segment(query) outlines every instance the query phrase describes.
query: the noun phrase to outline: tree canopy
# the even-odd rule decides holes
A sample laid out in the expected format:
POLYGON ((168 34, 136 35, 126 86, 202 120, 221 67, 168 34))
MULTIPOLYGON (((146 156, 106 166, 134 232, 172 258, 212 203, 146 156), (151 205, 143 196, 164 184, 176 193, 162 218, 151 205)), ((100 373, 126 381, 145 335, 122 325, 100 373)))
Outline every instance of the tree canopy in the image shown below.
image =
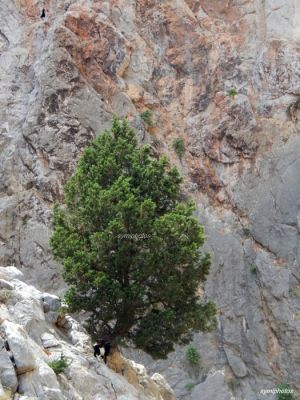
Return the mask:
POLYGON ((103 132, 83 152, 74 174, 65 185, 64 204, 54 206, 54 230, 50 241, 54 257, 63 262, 63 276, 69 287, 65 299, 70 312, 86 311, 88 316, 88 330, 95 338, 106 337, 115 345, 120 338, 126 338, 136 345, 156 358, 164 358, 174 349, 174 344, 189 339, 191 331, 208 330, 214 327, 216 309, 213 302, 200 299, 198 293, 199 285, 206 280, 210 265, 210 255, 201 253, 200 249, 205 240, 204 229, 193 215, 195 207, 191 201, 183 202, 180 186, 182 180, 176 168, 171 168, 166 157, 157 158, 151 157, 151 148, 147 146, 139 147, 134 131, 126 121, 115 117, 110 131, 103 132))

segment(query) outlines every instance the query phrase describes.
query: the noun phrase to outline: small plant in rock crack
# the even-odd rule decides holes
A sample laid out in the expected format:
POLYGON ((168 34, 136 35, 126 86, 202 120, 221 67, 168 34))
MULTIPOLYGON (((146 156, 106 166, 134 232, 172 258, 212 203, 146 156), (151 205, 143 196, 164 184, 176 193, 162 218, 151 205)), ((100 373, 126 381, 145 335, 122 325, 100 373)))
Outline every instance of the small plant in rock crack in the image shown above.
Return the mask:
POLYGON ((239 381, 235 378, 234 377, 230 378, 227 382, 228 386, 229 387, 231 391, 236 390, 239 385, 239 381))
POLYGON ((66 317, 68 315, 69 311, 67 306, 63 304, 64 305, 61 305, 57 311, 58 312, 58 316, 61 318, 66 317))
POLYGON ((243 228, 244 235, 248 237, 252 234, 251 233, 250 229, 245 227, 246 228, 243 228))
POLYGON ((7 289, 1 289, 0 292, 0 303, 6 303, 12 296, 12 291, 7 289))
POLYGON ((181 160, 184 155, 185 151, 185 149, 184 140, 182 138, 178 138, 173 141, 173 148, 175 152, 179 158, 181 160))
POLYGON ((289 384, 288 384, 282 383, 284 384, 279 384, 277 387, 276 400, 298 400, 298 397, 294 395, 293 390, 294 389, 291 389, 289 384))
POLYGON ((192 367, 200 367, 201 363, 201 357, 199 351, 193 346, 189 346, 186 351, 186 358, 192 367))
POLYGON ((257 273, 257 267, 255 265, 251 265, 250 272, 254 275, 258 274, 257 273))
POLYGON ((288 292, 290 297, 294 297, 293 298, 297 297, 297 292, 295 288, 289 288, 288 292))
POLYGON ((22 225, 25 226, 26 226, 29 220, 29 218, 30 217, 26 216, 22 218, 22 225))
POLYGON ((56 375, 64 372, 65 370, 69 365, 69 363, 66 358, 62 353, 60 359, 55 360, 48 362, 48 365, 52 368, 56 375))
POLYGON ((190 391, 197 385, 195 384, 197 383, 191 382, 187 384, 186 383, 185 388, 189 391, 190 391))
POLYGON ((152 115, 152 111, 148 109, 148 110, 145 111, 140 114, 140 116, 141 118, 148 127, 152 127, 153 125, 152 115))
POLYGON ((235 89, 234 87, 230 89, 227 93, 227 94, 229 97, 233 97, 234 98, 238 93, 236 89, 236 87, 235 89))

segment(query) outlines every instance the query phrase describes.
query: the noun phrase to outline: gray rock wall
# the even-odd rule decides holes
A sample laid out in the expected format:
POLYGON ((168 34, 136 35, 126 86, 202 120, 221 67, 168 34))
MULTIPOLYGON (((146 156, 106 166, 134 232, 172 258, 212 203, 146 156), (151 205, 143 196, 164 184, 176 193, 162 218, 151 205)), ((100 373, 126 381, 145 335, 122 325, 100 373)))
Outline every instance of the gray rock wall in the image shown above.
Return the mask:
POLYGON ((135 354, 151 367, 164 373, 181 398, 195 397, 202 385, 204 393, 213 393, 208 386, 211 368, 224 372, 222 395, 247 400, 267 397, 259 394, 261 389, 271 389, 286 381, 300 391, 299 362, 300 285, 299 262, 300 180, 298 172, 300 96, 299 75, 300 7, 297 0, 241 1, 193 0, 163 1, 153 0, 65 1, 45 0, 46 19, 40 20, 41 3, 36 0, 15 0, 0 3, 0 209, 0 265, 17 264, 28 280, 43 290, 62 293, 64 289, 59 266, 52 260, 48 244, 51 228, 51 209, 54 201, 61 201, 63 184, 71 174, 82 149, 95 135, 109 126, 113 111, 127 117, 137 129, 139 139, 152 143, 158 152, 167 154, 185 177, 185 190, 197 201, 200 220, 206 225, 207 247, 214 255, 212 270, 206 285, 206 295, 215 298, 219 306, 218 329, 214 334, 195 336, 194 343, 201 352, 203 369, 196 378, 185 361, 185 349, 178 349, 167 361, 155 363, 144 355, 135 354), (185 158, 180 163, 171 144, 182 135, 186 148, 185 158), (154 126, 148 129, 139 116, 146 109, 152 109, 154 126), (196 385, 192 391, 185 388, 188 382, 196 385))

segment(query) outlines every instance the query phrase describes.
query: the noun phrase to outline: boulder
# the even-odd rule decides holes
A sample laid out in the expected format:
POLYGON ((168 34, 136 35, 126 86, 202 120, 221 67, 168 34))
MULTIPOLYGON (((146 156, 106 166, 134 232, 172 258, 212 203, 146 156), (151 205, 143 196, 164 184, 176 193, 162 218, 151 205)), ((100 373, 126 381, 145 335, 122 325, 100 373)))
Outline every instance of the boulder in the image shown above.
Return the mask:
POLYGON ((48 307, 47 308, 51 311, 56 311, 60 308, 61 304, 61 301, 59 297, 51 294, 45 293, 43 293, 41 299, 48 307))
POLYGON ((228 362, 233 371, 234 375, 239 378, 242 378, 246 376, 247 374, 247 369, 244 363, 241 358, 236 355, 230 348, 226 347, 224 347, 225 352, 227 357, 228 362))
POLYGON ((214 399, 221 400, 231 400, 232 396, 227 387, 225 380, 225 376, 224 371, 220 370, 216 371, 211 371, 208 376, 204 382, 194 387, 191 393, 191 400, 210 400, 214 399))
POLYGON ((19 393, 24 394, 31 396, 35 396, 39 399, 56 400, 65 400, 60 390, 58 381, 54 372, 45 362, 39 359, 35 370, 23 374, 19 376, 19 393))
POLYGON ((25 330, 21 326, 16 324, 9 321, 4 321, 1 326, 1 328, 5 335, 6 336, 10 351, 12 352, 16 365, 16 370, 18 375, 23 374, 27 372, 32 371, 36 368, 36 363, 34 353, 30 342, 30 338, 26 334, 25 330))
POLYGON ((6 349, 5 343, 0 337, 0 381, 3 387, 6 389, 10 390, 11 392, 15 392, 18 386, 18 381, 14 367, 9 356, 9 354, 6 349))
POLYGON ((7 281, 3 279, 0 279, 0 289, 2 289, 13 290, 14 288, 14 286, 10 283, 7 281))
POLYGON ((156 384, 159 388, 159 390, 164 400, 176 400, 175 394, 169 385, 166 380, 161 374, 157 373, 156 373, 152 375, 151 378, 156 384))
POLYGON ((45 316, 48 322, 50 322, 52 324, 57 324, 58 320, 59 320, 59 316, 58 312, 54 311, 45 311, 45 309, 50 309, 49 308, 49 305, 47 303, 43 303, 43 304, 47 304, 46 307, 46 308, 44 307, 45 316))
POLYGON ((48 333, 44 333, 43 335, 42 333, 41 340, 44 348, 48 348, 55 347, 59 346, 59 342, 58 341, 53 334, 48 333))

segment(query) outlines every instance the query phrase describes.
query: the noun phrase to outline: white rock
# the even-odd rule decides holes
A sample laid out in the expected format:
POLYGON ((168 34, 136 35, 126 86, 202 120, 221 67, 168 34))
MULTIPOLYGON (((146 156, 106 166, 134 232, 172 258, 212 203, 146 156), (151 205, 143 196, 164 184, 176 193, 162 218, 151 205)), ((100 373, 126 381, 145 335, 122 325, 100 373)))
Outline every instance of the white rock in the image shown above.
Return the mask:
POLYGON ((164 400, 173 400, 175 399, 175 395, 169 384, 168 384, 166 380, 161 374, 157 373, 156 373, 151 376, 151 379, 156 383, 159 388, 164 400))
POLYGON ((3 279, 0 279, 0 289, 2 289, 13 290, 14 288, 14 286, 10 283, 7 281, 3 279))
MULTIPOLYGON (((58 312, 54 311, 48 311, 47 313, 46 311, 45 314, 46 320, 52 324, 56 324, 58 320, 59 316, 58 312)), ((45 307, 44 306, 44 311, 45 311, 45 307)), ((47 306, 48 307, 49 307, 48 303, 47 306)), ((45 302, 44 304, 46 304, 45 302)))
POLYGON ((14 313, 15 317, 19 324, 26 328, 27 332, 35 336, 38 334, 37 330, 36 321, 45 321, 45 316, 42 309, 39 299, 26 297, 21 299, 15 304, 14 309, 14 313))
POLYGON ((46 363, 41 360, 38 360, 36 369, 33 371, 25 373, 19 376, 19 392, 31 396, 36 396, 40 399, 59 400, 63 400, 62 394, 60 390, 58 381, 54 372, 46 363))
POLYGON ((48 304, 50 311, 56 311, 60 308, 61 304, 61 301, 59 297, 57 296, 46 293, 43 293, 41 298, 43 299, 41 300, 47 304, 48 304))
POLYGON ((48 348, 55 347, 59 346, 59 342, 58 341, 53 334, 48 333, 44 333, 43 335, 42 333, 41 340, 44 348, 48 348))
POLYGON ((34 353, 30 344, 30 338, 27 337, 26 333, 22 327, 16 324, 9 321, 4 321, 1 326, 9 345, 9 347, 14 357, 18 374, 22 374, 26 372, 34 370, 36 367, 36 363, 34 353))
POLYGON ((10 280, 17 279, 22 280, 24 277, 24 275, 20 270, 13 266, 9 266, 7 267, 0 267, 0 277, 4 279, 10 280))
POLYGON ((97 361, 93 356, 93 351, 90 337, 79 323, 69 316, 62 318, 60 329, 58 323, 54 329, 52 322, 45 318, 49 313, 57 314, 56 311, 50 311, 44 315, 42 298, 49 300, 52 308, 56 308, 58 304, 57 299, 51 295, 43 294, 33 287, 14 279, 14 291, 17 295, 16 305, 0 305, 0 334, 6 339, 16 364, 16 372, 6 350, 0 353, 0 382, 15 391, 18 384, 18 394, 14 395, 14 400, 109 400, 116 397, 120 400, 173 400, 173 397, 164 397, 161 388, 166 386, 161 377, 159 385, 149 378, 143 365, 128 361, 139 383, 135 387, 127 381, 125 377, 112 371, 102 362, 97 361), (62 373, 56 375, 52 368, 48 365, 49 361, 60 359, 62 353, 66 358, 69 364, 62 373), (63 340, 63 334, 59 335, 58 329, 68 335, 68 340, 63 340))
POLYGON ((191 394, 191 400, 210 400, 214 399, 221 400, 230 400, 232 397, 231 393, 230 393, 226 384, 225 379, 224 371, 218 370, 220 371, 211 371, 204 382, 194 387, 191 394))

